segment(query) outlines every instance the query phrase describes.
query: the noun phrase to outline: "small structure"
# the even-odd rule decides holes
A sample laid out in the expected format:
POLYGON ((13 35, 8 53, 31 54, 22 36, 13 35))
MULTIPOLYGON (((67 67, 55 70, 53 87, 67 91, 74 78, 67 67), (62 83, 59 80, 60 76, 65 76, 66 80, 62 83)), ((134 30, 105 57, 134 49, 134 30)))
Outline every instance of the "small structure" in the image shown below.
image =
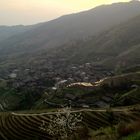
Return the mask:
POLYGON ((84 104, 81 106, 84 108, 89 108, 91 106, 84 104))
POLYGON ((138 88, 139 86, 135 84, 130 87, 132 88, 138 88))
POLYGON ((12 73, 8 76, 11 78, 16 78, 17 76, 17 74, 16 73, 12 73))
POLYGON ((52 90, 57 90, 57 87, 52 87, 52 90))
POLYGON ((63 80, 59 81, 58 83, 56 83, 55 87, 58 88, 66 86, 66 85, 68 81, 69 80, 63 80))

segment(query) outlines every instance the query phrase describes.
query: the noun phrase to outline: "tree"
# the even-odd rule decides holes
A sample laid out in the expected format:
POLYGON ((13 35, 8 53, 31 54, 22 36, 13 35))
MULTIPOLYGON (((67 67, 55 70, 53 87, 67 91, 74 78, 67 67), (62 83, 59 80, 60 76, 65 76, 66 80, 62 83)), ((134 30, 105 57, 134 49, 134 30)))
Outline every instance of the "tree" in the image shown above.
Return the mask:
POLYGON ((79 125, 78 124, 82 121, 82 117, 81 113, 75 113, 71 111, 71 108, 65 107, 67 108, 63 108, 63 109, 58 111, 55 115, 50 115, 50 120, 49 124, 46 124, 45 121, 42 121, 42 123, 40 127, 39 128, 43 131, 47 132, 47 133, 55 138, 62 139, 60 140, 65 139, 69 139, 70 137, 73 133, 73 132, 77 130, 79 125))

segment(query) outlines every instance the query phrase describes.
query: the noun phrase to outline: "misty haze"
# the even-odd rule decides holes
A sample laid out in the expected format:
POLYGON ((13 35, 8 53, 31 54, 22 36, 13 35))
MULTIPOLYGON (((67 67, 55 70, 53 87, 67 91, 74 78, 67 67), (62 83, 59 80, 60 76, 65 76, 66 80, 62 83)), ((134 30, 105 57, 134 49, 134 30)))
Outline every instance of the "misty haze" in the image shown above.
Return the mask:
POLYGON ((20 1, 16 0, 0 1, 0 140, 140 140, 140 1, 136 0, 129 1, 125 0, 103 0, 99 1, 95 0, 66 0, 40 0, 20 1))

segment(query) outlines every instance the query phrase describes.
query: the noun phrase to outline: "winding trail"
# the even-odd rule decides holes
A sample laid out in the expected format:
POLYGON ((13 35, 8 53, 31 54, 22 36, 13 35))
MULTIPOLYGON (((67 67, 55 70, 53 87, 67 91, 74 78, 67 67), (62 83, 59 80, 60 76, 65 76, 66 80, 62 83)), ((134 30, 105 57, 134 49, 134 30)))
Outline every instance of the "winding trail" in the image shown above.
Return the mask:
MULTIPOLYGON (((12 112, 11 114, 15 116, 35 116, 50 115, 54 115, 59 113, 64 114, 66 113, 64 112, 48 112, 44 113, 46 112, 42 113, 29 113, 31 114, 23 113, 18 113, 12 112)), ((87 112, 105 112, 108 110, 106 109, 101 109, 97 110, 89 109, 82 109, 80 110, 70 111, 70 113, 74 113, 87 112)), ((127 109, 111 109, 111 111, 116 112, 124 112, 129 110, 127 109)))

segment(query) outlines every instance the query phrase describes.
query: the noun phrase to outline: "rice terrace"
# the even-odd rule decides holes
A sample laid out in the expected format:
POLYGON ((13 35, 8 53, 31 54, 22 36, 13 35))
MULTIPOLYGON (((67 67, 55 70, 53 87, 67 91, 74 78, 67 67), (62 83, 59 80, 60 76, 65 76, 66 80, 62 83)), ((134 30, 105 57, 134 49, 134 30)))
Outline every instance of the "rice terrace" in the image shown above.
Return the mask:
POLYGON ((140 0, 6 0, 4 1, 0 0, 0 140, 140 140, 140 0))

